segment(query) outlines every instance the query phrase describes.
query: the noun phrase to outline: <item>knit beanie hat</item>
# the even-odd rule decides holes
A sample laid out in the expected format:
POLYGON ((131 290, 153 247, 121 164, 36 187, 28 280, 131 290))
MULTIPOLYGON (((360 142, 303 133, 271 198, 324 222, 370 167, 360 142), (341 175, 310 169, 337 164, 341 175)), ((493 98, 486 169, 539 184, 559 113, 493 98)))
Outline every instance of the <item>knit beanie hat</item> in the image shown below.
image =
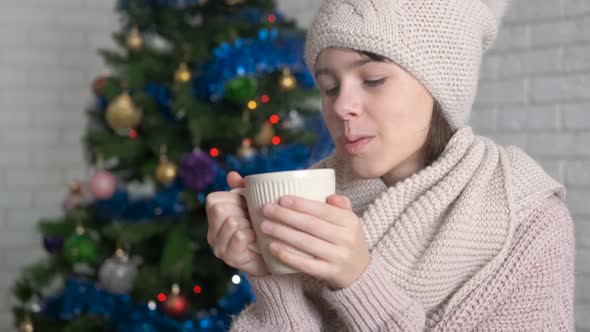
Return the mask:
POLYGON ((431 94, 441 106, 443 114, 453 130, 462 127, 468 120, 477 89, 479 70, 482 56, 495 40, 499 23, 506 7, 506 0, 324 0, 308 31, 305 49, 305 60, 312 73, 319 53, 327 47, 345 48, 374 53, 390 59, 414 76, 431 94))

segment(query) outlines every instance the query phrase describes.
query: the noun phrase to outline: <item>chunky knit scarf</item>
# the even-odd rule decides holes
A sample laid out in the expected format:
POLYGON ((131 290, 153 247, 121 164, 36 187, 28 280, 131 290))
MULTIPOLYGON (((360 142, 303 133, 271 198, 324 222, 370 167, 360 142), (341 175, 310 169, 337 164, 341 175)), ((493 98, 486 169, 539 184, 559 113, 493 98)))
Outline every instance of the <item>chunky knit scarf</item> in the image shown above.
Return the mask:
POLYGON ((505 258, 519 219, 517 215, 520 209, 536 202, 543 202, 544 198, 554 194, 563 199, 565 194, 562 186, 551 178, 531 159, 522 151, 514 147, 502 148, 486 138, 474 135, 471 127, 463 127, 454 134, 440 158, 429 166, 388 188, 381 179, 362 179, 355 177, 338 152, 317 164, 313 168, 335 168, 337 177, 337 193, 351 198, 355 212, 362 218, 369 250, 380 255, 398 287, 423 304, 429 321, 437 321, 496 269, 505 258))

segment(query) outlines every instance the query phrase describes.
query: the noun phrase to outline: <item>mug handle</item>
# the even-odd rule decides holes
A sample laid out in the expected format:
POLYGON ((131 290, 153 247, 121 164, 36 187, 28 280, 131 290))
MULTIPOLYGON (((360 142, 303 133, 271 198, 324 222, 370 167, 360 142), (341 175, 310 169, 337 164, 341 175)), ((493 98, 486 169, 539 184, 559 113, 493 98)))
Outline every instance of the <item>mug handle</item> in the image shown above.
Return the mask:
MULTIPOLYGON (((230 190, 231 193, 235 193, 240 195, 245 198, 245 188, 235 188, 230 190)), ((258 247, 257 244, 258 243, 252 243, 248 245, 248 248, 258 254, 261 254, 261 252, 258 247)))

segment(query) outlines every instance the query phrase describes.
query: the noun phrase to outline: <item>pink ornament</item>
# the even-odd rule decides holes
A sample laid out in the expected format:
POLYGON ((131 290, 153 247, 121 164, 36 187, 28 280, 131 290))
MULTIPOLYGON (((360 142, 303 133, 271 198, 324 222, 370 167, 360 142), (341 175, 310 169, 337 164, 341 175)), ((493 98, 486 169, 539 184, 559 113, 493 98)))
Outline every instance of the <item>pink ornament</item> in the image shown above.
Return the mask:
POLYGON ((63 203, 63 208, 66 213, 68 213, 73 209, 80 203, 82 198, 79 194, 70 192, 66 197, 63 203))
POLYGON ((102 200, 108 199, 112 197, 116 189, 116 180, 114 176, 110 173, 105 171, 98 171, 90 180, 90 190, 95 199, 102 200))

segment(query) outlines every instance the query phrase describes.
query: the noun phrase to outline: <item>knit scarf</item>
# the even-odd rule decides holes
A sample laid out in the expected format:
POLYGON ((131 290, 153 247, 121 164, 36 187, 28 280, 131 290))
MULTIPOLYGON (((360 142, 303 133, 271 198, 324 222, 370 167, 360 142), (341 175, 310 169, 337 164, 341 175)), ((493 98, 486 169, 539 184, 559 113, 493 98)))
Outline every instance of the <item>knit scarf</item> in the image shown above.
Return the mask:
POLYGON ((519 212, 526 206, 554 194, 563 199, 565 195, 563 187, 547 175, 534 161, 518 148, 498 146, 489 139, 474 135, 470 127, 465 126, 459 129, 452 137, 441 156, 433 163, 391 187, 387 187, 381 179, 362 179, 355 176, 342 157, 337 152, 314 167, 336 169, 337 193, 351 198, 354 212, 360 217, 364 227, 366 240, 371 254, 376 253, 382 257, 388 270, 399 287, 423 304, 429 321, 437 320, 445 314, 488 276, 498 268, 507 254, 511 239, 520 219, 519 212))

